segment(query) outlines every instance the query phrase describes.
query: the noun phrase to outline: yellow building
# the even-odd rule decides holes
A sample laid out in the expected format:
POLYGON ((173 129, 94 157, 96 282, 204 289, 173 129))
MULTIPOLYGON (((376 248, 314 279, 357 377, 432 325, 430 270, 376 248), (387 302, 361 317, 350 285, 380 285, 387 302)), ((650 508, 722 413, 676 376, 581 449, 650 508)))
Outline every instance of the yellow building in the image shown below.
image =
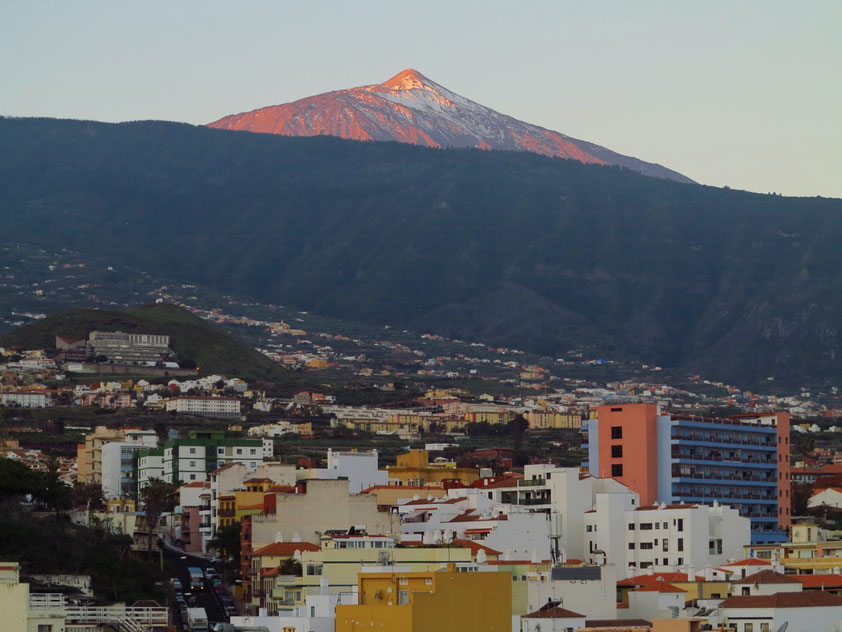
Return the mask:
POLYGON ((396 465, 387 467, 389 478, 399 480, 404 484, 413 485, 422 485, 440 482, 444 480, 458 480, 467 485, 479 479, 479 470, 475 468, 458 468, 452 463, 430 463, 427 450, 414 449, 405 454, 398 455, 396 465))
POLYGON ((434 485, 419 486, 409 485, 376 485, 362 490, 361 493, 374 495, 377 499, 377 506, 384 509, 392 507, 397 507, 401 500, 411 500, 417 495, 422 498, 443 498, 447 496, 447 491, 442 486, 434 485))
MULTIPOLYGON (((270 583, 264 580, 265 602, 258 605, 272 611, 290 609, 303 604, 308 594, 319 594, 322 578, 326 579, 332 593, 351 592, 357 584, 359 573, 367 566, 382 564, 386 558, 392 565, 414 572, 433 572, 448 563, 470 564, 475 560, 475 547, 468 546, 440 547, 423 546, 411 547, 395 547, 392 539, 385 536, 323 536, 320 550, 305 549, 300 555, 301 575, 289 575, 275 574, 270 583)), ((261 566, 262 571, 255 571, 253 563, 252 573, 266 573, 266 565, 261 566)))
POLYGON ((135 500, 132 499, 115 497, 107 500, 107 513, 131 513, 137 511, 135 500))
POLYGON ((788 568, 797 569, 800 573, 811 572, 818 574, 834 573, 836 569, 842 568, 842 540, 821 540, 819 527, 815 524, 793 524, 791 528, 791 541, 777 544, 761 545, 753 545, 745 548, 759 559, 770 560, 774 557, 779 563, 788 568))
POLYGON ((77 445, 78 483, 102 483, 102 448, 105 443, 124 440, 125 436, 123 429, 110 429, 105 426, 96 426, 94 432, 85 436, 85 443, 77 445))
POLYGON ((29 584, 20 582, 20 568, 18 562, 0 562, 0 612, 2 619, 0 626, 4 632, 39 632, 44 629, 53 632, 64 632, 65 628, 64 605, 64 599, 53 599, 54 595, 44 595, 34 600, 30 600, 29 584))
POLYGON ((529 423, 529 429, 553 429, 568 428, 577 429, 581 428, 581 415, 572 413, 565 413, 549 410, 534 410, 529 412, 526 416, 529 423))
POLYGON ((656 584, 662 581, 681 590, 685 591, 685 602, 689 603, 698 599, 723 599, 731 594, 731 582, 726 580, 704 580, 702 576, 697 575, 690 580, 688 574, 681 572, 660 572, 651 575, 647 574, 624 579, 617 582, 618 595, 621 601, 628 601, 630 592, 656 584))
POLYGON ((431 572, 365 572, 358 575, 359 605, 337 605, 336 610, 336 632, 494 632, 510 632, 512 611, 510 594, 511 574, 499 572, 459 572, 452 563, 444 569, 431 572))
POLYGON ((244 481, 243 485, 244 489, 227 494, 220 494, 217 500, 217 529, 227 526, 235 522, 241 522, 244 515, 258 514, 263 510, 264 494, 277 485, 271 478, 257 477, 244 481))

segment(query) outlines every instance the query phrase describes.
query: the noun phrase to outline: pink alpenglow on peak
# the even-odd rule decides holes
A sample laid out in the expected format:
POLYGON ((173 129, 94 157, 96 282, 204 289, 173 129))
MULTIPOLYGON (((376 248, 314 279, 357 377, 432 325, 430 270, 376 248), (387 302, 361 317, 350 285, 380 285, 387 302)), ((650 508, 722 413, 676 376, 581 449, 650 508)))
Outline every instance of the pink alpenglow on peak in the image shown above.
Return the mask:
POLYGON ((226 116, 208 125, 215 128, 292 136, 310 136, 327 135, 356 140, 394 141, 436 148, 476 148, 484 150, 524 151, 592 164, 621 166, 646 175, 686 182, 693 180, 660 165, 621 155, 595 144, 575 139, 560 133, 517 120, 452 92, 413 69, 406 69, 382 83, 325 93, 285 104, 266 107, 244 113, 226 116))

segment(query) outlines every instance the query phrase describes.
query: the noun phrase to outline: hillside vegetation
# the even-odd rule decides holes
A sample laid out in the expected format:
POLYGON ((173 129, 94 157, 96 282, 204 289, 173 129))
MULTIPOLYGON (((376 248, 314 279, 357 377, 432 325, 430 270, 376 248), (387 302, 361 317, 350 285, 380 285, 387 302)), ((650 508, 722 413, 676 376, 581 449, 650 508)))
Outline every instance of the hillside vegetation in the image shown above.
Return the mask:
POLYGON ((621 355, 747 384, 765 381, 767 376, 792 383, 829 382, 842 378, 840 331, 842 313, 842 201, 755 194, 648 178, 619 168, 593 166, 523 153, 427 149, 393 143, 356 142, 324 137, 293 138, 209 129, 161 122, 115 124, 37 119, 6 119, 0 123, 0 240, 39 244, 64 244, 75 250, 130 260, 141 269, 331 316, 416 329, 532 350, 552 356, 586 344, 604 356, 621 355))
POLYGON ((171 347, 181 360, 189 359, 197 363, 202 375, 215 374, 255 381, 266 381, 284 384, 296 382, 298 378, 284 368, 221 328, 198 317, 175 305, 160 303, 117 311, 89 309, 74 309, 61 312, 23 326, 1 338, 0 345, 51 349, 55 347, 55 335, 84 338, 92 330, 164 334, 171 336, 171 347))

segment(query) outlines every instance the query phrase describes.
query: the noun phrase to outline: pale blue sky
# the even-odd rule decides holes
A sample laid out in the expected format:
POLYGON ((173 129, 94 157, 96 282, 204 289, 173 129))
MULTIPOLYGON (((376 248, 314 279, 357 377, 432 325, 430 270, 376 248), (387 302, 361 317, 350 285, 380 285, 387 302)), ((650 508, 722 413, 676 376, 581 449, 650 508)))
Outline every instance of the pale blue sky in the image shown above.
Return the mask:
POLYGON ((632 0, 519 2, 477 1, 359 2, 178 1, 0 0, 0 115, 78 118, 108 121, 155 119, 206 123, 228 114, 285 102, 327 91, 382 81, 410 66, 451 90, 517 118, 678 170, 701 183, 764 192, 842 197, 842 0, 662 2, 632 0))

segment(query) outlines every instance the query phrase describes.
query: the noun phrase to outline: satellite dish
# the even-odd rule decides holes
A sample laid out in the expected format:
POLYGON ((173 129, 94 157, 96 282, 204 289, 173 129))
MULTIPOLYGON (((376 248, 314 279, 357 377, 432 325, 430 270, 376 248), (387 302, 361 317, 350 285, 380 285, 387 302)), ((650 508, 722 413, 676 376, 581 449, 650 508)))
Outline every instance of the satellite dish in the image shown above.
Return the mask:
POLYGON ((789 621, 785 622, 778 628, 777 632, 785 632, 788 626, 788 622, 789 621))

